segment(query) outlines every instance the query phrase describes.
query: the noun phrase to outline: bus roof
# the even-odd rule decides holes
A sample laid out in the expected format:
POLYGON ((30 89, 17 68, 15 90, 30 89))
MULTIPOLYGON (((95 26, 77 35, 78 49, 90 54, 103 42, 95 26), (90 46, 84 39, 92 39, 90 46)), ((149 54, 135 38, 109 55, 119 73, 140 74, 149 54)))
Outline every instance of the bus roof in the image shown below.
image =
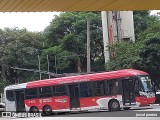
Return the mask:
POLYGON ((49 79, 35 81, 29 82, 27 83, 26 88, 30 88, 42 86, 47 86, 56 85, 60 84, 71 83, 90 81, 100 80, 104 80, 107 79, 105 80, 120 78, 129 77, 139 75, 144 75, 148 73, 139 70, 129 69, 125 69, 123 70, 114 71, 108 72, 97 73, 91 74, 81 75, 73 76, 65 77, 49 79))

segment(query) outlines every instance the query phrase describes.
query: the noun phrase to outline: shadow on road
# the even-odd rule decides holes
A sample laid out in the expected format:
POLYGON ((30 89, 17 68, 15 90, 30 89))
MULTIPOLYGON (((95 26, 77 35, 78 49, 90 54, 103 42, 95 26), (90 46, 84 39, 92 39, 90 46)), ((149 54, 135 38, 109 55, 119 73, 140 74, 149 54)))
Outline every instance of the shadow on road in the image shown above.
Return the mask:
POLYGON ((154 109, 151 107, 147 107, 143 108, 133 108, 129 110, 125 110, 115 111, 109 111, 105 110, 95 111, 87 111, 73 112, 60 113, 49 115, 51 116, 44 116, 47 117, 96 117, 103 115, 101 116, 105 115, 105 116, 109 115, 113 115, 113 117, 115 113, 121 115, 122 114, 123 115, 128 114, 132 112, 135 112, 137 110, 145 110, 143 111, 150 109, 154 109), (97 113, 97 116, 96 115, 97 113))

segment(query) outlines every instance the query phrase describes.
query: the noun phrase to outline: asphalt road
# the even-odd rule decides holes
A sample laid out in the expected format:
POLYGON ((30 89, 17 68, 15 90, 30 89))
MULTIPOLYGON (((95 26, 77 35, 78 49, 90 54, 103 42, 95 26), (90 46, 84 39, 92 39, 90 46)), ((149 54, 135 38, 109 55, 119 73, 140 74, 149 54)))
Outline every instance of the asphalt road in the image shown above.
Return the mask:
MULTIPOLYGON (((81 112, 68 113, 64 114, 59 114, 55 115, 55 114, 48 116, 39 117, 35 117, 25 118, 25 120, 54 120, 52 119, 61 120, 111 120, 109 119, 114 120, 160 120, 160 105, 158 106, 152 106, 140 108, 136 108, 129 110, 125 111, 123 110, 114 112, 104 111, 99 111, 81 112)), ((13 118, 0 118, 0 120, 10 120, 13 118)), ((24 118, 14 118, 14 120, 24 120, 24 118)))
POLYGON ((156 115, 160 117, 160 106, 149 106, 149 107, 133 108, 130 110, 123 110, 119 111, 111 112, 105 110, 101 111, 103 110, 99 111, 88 111, 80 112, 76 112, 61 114, 56 114, 55 116, 55 114, 48 116, 42 116, 45 117, 139 117, 141 113, 142 114, 154 114, 152 113, 158 114, 156 115))

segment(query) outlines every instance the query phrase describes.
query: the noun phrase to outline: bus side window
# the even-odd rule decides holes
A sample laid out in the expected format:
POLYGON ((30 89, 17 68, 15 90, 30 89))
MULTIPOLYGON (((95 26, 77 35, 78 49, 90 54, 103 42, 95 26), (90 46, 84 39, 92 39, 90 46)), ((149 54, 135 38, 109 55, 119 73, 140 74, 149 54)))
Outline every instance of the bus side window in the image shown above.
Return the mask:
POLYGON ((40 87, 39 90, 39 96, 40 98, 45 97, 51 97, 52 95, 51 91, 51 87, 50 86, 48 87, 40 87))
POLYGON ((83 97, 91 97, 92 95, 91 83, 87 82, 83 82, 85 83, 80 83, 80 96, 83 97))
POLYGON ((117 80, 118 83, 117 90, 118 88, 117 92, 118 94, 122 94, 122 85, 121 80, 117 80))
POLYGON ((118 82, 114 80, 110 80, 112 81, 108 81, 109 93, 109 95, 116 95, 118 92, 119 87, 118 89, 119 85, 118 82))
POLYGON ((14 93, 13 90, 7 90, 6 92, 6 96, 7 100, 11 101, 15 101, 14 93))
POLYGON ((96 96, 104 96, 105 95, 104 82, 105 81, 95 81, 97 82, 93 82, 94 94, 96 96))
POLYGON ((56 85, 58 86, 53 86, 53 96, 63 96, 67 94, 66 90, 66 86, 64 85, 56 85))
POLYGON ((29 88, 31 89, 26 89, 26 99, 30 99, 37 98, 38 97, 37 88, 29 88))

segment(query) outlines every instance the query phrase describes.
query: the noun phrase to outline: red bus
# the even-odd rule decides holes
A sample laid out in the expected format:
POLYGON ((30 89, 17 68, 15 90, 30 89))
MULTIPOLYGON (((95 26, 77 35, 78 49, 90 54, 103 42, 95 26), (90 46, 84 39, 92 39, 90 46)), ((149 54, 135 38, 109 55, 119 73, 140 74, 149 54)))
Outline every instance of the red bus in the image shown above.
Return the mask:
POLYGON ((122 108, 126 110, 134 106, 141 106, 151 104, 155 102, 155 96, 149 75, 145 72, 137 70, 131 69, 126 69, 122 70, 107 72, 90 74, 65 77, 57 78, 42 80, 34 81, 20 84, 7 86, 4 90, 5 98, 6 111, 17 111, 42 112, 46 114, 50 114, 53 112, 66 112, 73 111, 94 110, 107 109, 111 111, 116 111, 122 108))

